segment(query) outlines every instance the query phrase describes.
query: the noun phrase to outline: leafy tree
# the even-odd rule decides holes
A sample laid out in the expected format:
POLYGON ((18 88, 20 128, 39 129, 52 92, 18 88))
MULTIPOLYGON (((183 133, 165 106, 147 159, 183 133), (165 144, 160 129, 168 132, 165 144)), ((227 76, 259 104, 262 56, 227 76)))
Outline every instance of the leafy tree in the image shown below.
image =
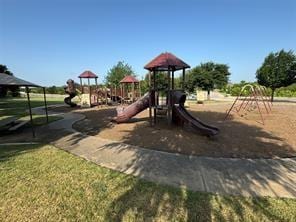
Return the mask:
MULTIPOLYGON (((10 90, 13 97, 15 97, 19 96, 20 92, 19 94, 20 90, 19 87, 15 86, 5 87, 7 86, 4 86, 0 87, 0 97, 4 97, 8 95, 7 94, 8 90, 10 90)), ((12 77, 13 73, 6 67, 8 66, 0 64, 0 73, 5 73, 3 74, 11 75, 12 77)))
MULTIPOLYGON (((65 89, 64 91, 65 86, 48 86, 50 87, 46 87, 46 93, 49 94, 57 94, 64 95, 65 93, 65 89)), ((39 88, 32 88, 30 91, 33 93, 43 94, 43 89, 38 87, 39 88)), ((76 83, 76 88, 78 88, 81 86, 79 85, 78 87, 76 83)))
POLYGON ((230 75, 229 68, 226 64, 215 64, 214 72, 213 73, 214 83, 214 87, 218 89, 221 89, 227 85, 229 78, 230 75))
POLYGON ((142 80, 140 80, 141 94, 143 95, 147 92, 149 91, 149 78, 148 74, 146 74, 144 79, 142 80))
POLYGON ((63 85, 62 87, 61 87, 53 85, 54 86, 51 86, 46 88, 46 92, 50 94, 65 94, 63 85))
POLYGON ((209 100, 210 91, 216 88, 220 89, 224 87, 228 82, 229 74, 230 76, 229 67, 225 64, 216 64, 212 62, 209 62, 205 63, 201 63, 200 65, 193 68, 189 71, 187 72, 186 77, 186 81, 185 85, 186 89, 190 92, 194 91, 196 87, 199 87, 208 92, 208 98, 209 100))
POLYGON ((54 85, 52 86, 47 88, 47 92, 50 94, 58 94, 58 91, 56 86, 54 85))
MULTIPOLYGON (((167 72, 162 72, 158 71, 160 72, 156 72, 155 78, 156 88, 159 91, 163 91, 167 89, 168 87, 168 76, 167 72)), ((153 78, 153 74, 151 79, 152 85, 154 81, 153 78)))
MULTIPOLYGON (((158 71, 157 73, 156 71, 155 79, 156 87, 157 91, 160 91, 161 95, 163 95, 165 90, 169 87, 168 86, 167 72, 158 71)), ((148 72, 145 76, 145 79, 141 81, 141 90, 142 94, 146 93, 149 89, 149 74, 148 72)), ((153 73, 151 76, 151 83, 153 87, 153 81, 154 83, 153 77, 153 73)))
POLYGON ((39 94, 43 93, 43 89, 38 87, 39 88, 31 88, 30 91, 32 93, 41 93, 39 94))
POLYGON ((293 84, 286 87, 282 87, 275 90, 275 95, 279 97, 296 97, 296 83, 293 84))
POLYGON ((271 101, 273 101, 274 93, 277 88, 284 87, 293 84, 296 80, 296 57, 292 50, 288 52, 282 50, 275 53, 270 53, 265 59, 261 67, 257 70, 256 75, 259 84, 264 85, 262 86, 270 87, 272 92, 271 95, 271 101))
POLYGON ((180 77, 175 77, 174 80, 174 84, 176 89, 182 89, 183 84, 182 86, 183 81, 182 76, 178 76, 180 77))
MULTIPOLYGON (((196 86, 195 77, 192 71, 192 69, 188 71, 187 71, 185 75, 185 81, 184 86, 185 84, 185 90, 186 90, 191 93, 195 91, 196 86)), ((182 79, 181 82, 182 84, 182 79)))
POLYGON ((241 83, 228 84, 225 88, 224 86, 223 90, 224 92, 231 95, 232 96, 237 96, 241 94, 243 96, 249 96, 251 92, 250 89, 251 88, 248 88, 243 91, 242 90, 243 87, 248 84, 251 85, 258 85, 257 83, 251 82, 247 82, 243 80, 239 82, 241 83))
POLYGON ((5 65, 0 64, 0 73, 8 74, 9 75, 13 75, 13 73, 12 72, 8 70, 7 66, 5 65))
POLYGON ((106 83, 109 84, 119 86, 119 82, 126 76, 128 75, 132 75, 135 76, 135 73, 130 65, 122 61, 120 61, 110 69, 107 74, 106 79, 106 83))

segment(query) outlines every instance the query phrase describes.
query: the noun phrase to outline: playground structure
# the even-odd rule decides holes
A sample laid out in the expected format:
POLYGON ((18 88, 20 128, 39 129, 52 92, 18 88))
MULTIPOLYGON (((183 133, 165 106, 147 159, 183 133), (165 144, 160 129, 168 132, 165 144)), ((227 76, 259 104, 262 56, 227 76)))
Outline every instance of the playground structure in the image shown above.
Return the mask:
POLYGON ((200 133, 207 136, 212 136, 218 134, 219 130, 215 127, 210 126, 204 123, 200 120, 194 117, 185 109, 184 104, 186 100, 186 95, 184 91, 185 69, 190 67, 190 66, 177 57, 170 53, 162 53, 146 65, 144 68, 149 71, 149 92, 144 95, 144 96, 134 103, 125 108, 121 107, 117 108, 117 116, 114 120, 118 123, 123 123, 128 121, 129 119, 149 107, 149 118, 151 126, 156 125, 158 116, 163 112, 166 114, 167 120, 169 125, 173 123, 177 125, 182 125, 187 124, 200 133), (164 103, 160 104, 159 99, 160 90, 158 90, 156 81, 157 73, 160 72, 167 72, 168 87, 165 91, 166 93, 166 98, 164 103), (175 72, 181 70, 182 70, 183 83, 182 88, 183 89, 175 90, 174 77, 175 72))
MULTIPOLYGON (((76 89, 74 80, 70 79, 67 82, 67 87, 65 87, 65 92, 70 95, 64 99, 64 102, 70 106, 74 107, 78 105, 70 101, 77 95, 77 90, 79 93, 79 101, 80 99, 79 106, 82 107, 88 107, 97 106, 105 104, 109 104, 112 102, 121 103, 123 99, 122 98, 124 91, 122 88, 118 93, 115 86, 115 94, 112 88, 103 87, 99 87, 97 83, 98 76, 90 71, 86 71, 81 74, 77 77, 80 79, 80 90, 76 89), (86 85, 83 84, 82 79, 88 79, 88 84, 86 85), (90 83, 90 79, 95 79, 95 87, 90 83)), ((139 92, 134 90, 135 88, 140 89, 135 87, 135 82, 133 88, 132 95, 134 99, 138 98, 139 92)), ((138 80, 133 77, 136 81, 138 80)))
POLYGON ((77 105, 77 104, 71 101, 77 94, 75 85, 74 80, 70 79, 65 83, 67 83, 67 87, 64 88, 65 92, 70 95, 64 99, 64 102, 71 107, 76 107, 77 105))
POLYGON ((98 86, 97 82, 98 76, 92 72, 90 71, 85 71, 77 77, 80 79, 81 93, 81 107, 89 107, 93 106, 98 105, 99 95, 98 97, 97 89, 98 91, 98 86), (92 87, 90 84, 90 79, 94 79, 95 81, 95 89, 92 89, 92 87), (87 79, 88 83, 88 85, 86 86, 84 86, 82 81, 83 79, 87 79))
POLYGON ((134 76, 128 75, 129 76, 125 76, 120 82, 121 93, 121 97, 123 100, 123 102, 128 102, 126 103, 135 102, 140 96, 141 98, 140 82, 134 76))
POLYGON ((119 82, 119 86, 110 84, 106 84, 108 85, 108 98, 113 102, 124 104, 125 103, 130 103, 134 102, 140 98, 141 94, 140 81, 137 80, 134 76, 128 75, 127 75, 119 82))
POLYGON ((260 115, 261 120, 263 125, 265 124, 264 119, 264 114, 269 114, 271 111, 272 104, 270 96, 268 96, 266 88, 262 86, 258 85, 252 85, 248 84, 242 87, 239 95, 237 96, 230 109, 228 110, 224 120, 226 120, 229 116, 231 112, 235 112, 241 116, 245 116, 249 112, 251 112, 257 109, 260 115), (246 92, 249 95, 245 95, 246 92), (265 113, 262 111, 265 110, 265 113))

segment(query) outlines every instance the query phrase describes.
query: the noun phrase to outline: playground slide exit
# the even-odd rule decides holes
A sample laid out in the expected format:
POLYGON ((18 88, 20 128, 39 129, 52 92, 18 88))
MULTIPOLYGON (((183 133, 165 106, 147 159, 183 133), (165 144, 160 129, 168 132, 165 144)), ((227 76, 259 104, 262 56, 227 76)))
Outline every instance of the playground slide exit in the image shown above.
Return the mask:
MULTIPOLYGON (((173 120, 181 120, 179 121, 175 121, 176 124, 181 123, 186 123, 199 133, 206 136, 214 136, 219 133, 219 129, 213 126, 206 124, 199 119, 193 116, 188 112, 184 106, 184 103, 186 99, 186 94, 181 92, 174 92, 173 97, 176 97, 175 103, 177 103, 173 105, 173 120)), ((145 95, 135 102, 125 108, 123 107, 117 107, 117 117, 113 120, 118 123, 124 123, 129 121, 129 119, 136 115, 144 110, 149 107, 149 100, 150 94, 146 93, 145 95)))

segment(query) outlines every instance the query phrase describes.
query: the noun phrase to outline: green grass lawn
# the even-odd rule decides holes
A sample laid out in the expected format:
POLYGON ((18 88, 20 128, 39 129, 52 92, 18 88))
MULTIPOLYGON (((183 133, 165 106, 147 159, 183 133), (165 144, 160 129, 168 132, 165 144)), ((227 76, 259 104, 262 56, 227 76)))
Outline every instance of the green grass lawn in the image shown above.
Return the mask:
POLYGON ((106 169, 48 145, 28 145, 26 146, 0 146, 0 221, 296 221, 296 200, 290 199, 268 198, 248 198, 216 195, 191 191, 159 185, 141 180, 134 177, 106 169))
MULTIPOLYGON (((15 98, 10 97, 6 98, 0 98, 0 120, 11 116, 15 116, 22 119, 23 120, 28 120, 29 118, 28 112, 25 111, 29 109, 28 108, 27 98, 15 98)), ((43 97, 40 97, 36 98, 31 98, 31 104, 32 108, 42 106, 44 106, 44 102, 43 97)), ((45 116, 37 115, 33 115, 34 124, 39 125, 43 124, 47 121, 46 120, 45 116)), ((48 105, 64 103, 62 98, 49 98, 48 97, 47 102, 48 105)), ((53 116, 49 116, 49 121, 54 121, 60 119, 61 119, 61 117, 53 116)))

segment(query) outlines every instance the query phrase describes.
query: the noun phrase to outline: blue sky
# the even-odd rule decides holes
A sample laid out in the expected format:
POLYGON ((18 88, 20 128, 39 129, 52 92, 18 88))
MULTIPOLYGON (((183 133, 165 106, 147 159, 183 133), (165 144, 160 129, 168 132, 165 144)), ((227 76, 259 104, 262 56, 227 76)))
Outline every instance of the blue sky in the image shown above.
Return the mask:
POLYGON ((140 78, 147 72, 142 67, 160 53, 166 51, 171 52, 182 59, 193 67, 203 62, 211 61, 228 64, 232 73, 231 81, 236 82, 243 80, 251 81, 255 79, 255 71, 262 63, 264 58, 269 52, 283 49, 296 51, 296 1, 250 0, 207 0, 202 1, 134 0, 121 1, 109 0, 102 1, 88 0, 51 0, 47 1, 19 0, 0 0, 0 63, 7 65, 12 72, 17 76, 45 86, 52 85, 63 85, 69 77, 78 82, 77 76, 85 70, 91 70, 99 75, 99 82, 103 81, 108 70, 119 61, 122 60, 130 64, 140 78))

